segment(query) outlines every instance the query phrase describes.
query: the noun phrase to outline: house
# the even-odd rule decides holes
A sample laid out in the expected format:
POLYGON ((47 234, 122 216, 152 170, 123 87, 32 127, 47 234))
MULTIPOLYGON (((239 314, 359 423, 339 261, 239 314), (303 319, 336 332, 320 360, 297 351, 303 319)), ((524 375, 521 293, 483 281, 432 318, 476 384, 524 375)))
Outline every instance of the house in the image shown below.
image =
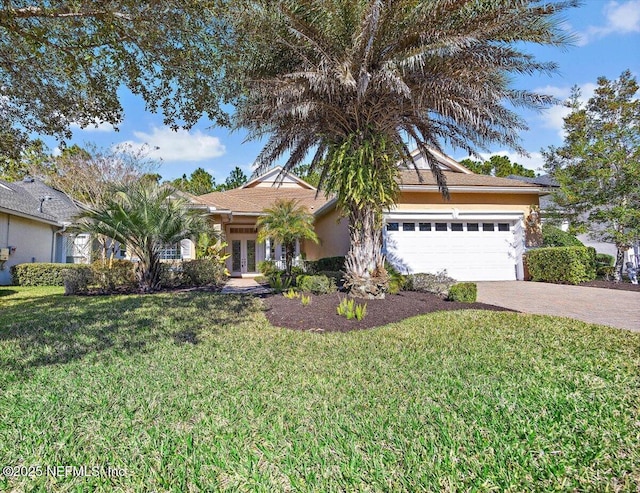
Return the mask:
POLYGON ((0 179, 0 285, 11 284, 10 267, 19 263, 40 262, 85 263, 90 259, 90 240, 88 235, 71 235, 66 230, 73 218, 79 211, 77 204, 63 193, 46 185, 38 179, 26 178, 20 182, 8 182, 0 179))
MULTIPOLYGON (((417 167, 422 170, 419 177, 413 169, 400 170, 400 198, 394 208, 384 213, 384 252, 388 260, 402 273, 437 272, 446 269, 449 275, 459 280, 508 280, 523 279, 522 255, 528 243, 527 224, 536 218, 530 215, 533 206, 538 206, 540 194, 548 193, 541 186, 521 181, 475 174, 449 157, 434 152, 448 185, 451 200, 443 200, 426 161, 418 152, 413 155, 417 167)), ((230 254, 227 267, 233 276, 251 276, 257 272, 258 262, 269 259, 279 261, 284 257, 281 245, 257 241, 256 219, 279 198, 298 200, 315 218, 315 229, 321 243, 303 242, 297 246, 297 253, 310 260, 346 254, 349 248, 348 221, 337 211, 335 198, 327 197, 299 178, 276 168, 236 189, 196 197, 200 206, 208 207, 211 220, 225 236, 230 254)))

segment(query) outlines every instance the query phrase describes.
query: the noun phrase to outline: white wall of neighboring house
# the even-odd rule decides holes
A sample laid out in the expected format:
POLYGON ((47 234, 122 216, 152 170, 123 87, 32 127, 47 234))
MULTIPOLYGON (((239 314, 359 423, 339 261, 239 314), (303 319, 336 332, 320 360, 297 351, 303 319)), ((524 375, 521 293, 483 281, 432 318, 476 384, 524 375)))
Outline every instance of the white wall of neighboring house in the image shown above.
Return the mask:
POLYGON ((4 263, 4 267, 0 272, 0 285, 7 285, 11 283, 10 270, 11 266, 23 263, 40 262, 52 262, 55 258, 55 232, 59 229, 55 226, 14 215, 0 213, 0 248, 16 247, 14 251, 9 255, 9 260, 4 263))

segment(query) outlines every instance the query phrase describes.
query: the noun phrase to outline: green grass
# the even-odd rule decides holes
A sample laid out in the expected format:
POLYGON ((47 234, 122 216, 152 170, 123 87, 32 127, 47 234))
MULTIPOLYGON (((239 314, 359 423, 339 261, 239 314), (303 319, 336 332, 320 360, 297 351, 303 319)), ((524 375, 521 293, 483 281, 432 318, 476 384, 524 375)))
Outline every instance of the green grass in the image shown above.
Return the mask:
POLYGON ((63 297, 60 288, 0 288, 0 466, 88 466, 108 466, 127 470, 124 478, 58 476, 6 478, 0 474, 0 490, 31 491, 500 491, 553 490, 636 491, 640 482, 640 335, 559 318, 476 311, 445 312, 419 317, 373 330, 319 335, 271 327, 263 316, 258 299, 200 293, 118 297, 63 297))

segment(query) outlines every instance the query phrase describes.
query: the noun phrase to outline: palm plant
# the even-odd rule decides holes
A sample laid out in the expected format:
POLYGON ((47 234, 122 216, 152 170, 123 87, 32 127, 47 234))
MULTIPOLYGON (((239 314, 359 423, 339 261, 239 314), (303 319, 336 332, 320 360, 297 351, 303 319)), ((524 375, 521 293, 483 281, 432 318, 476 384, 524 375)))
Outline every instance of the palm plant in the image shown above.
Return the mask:
POLYGON ((125 245, 138 260, 138 279, 141 287, 145 292, 160 288, 162 271, 161 253, 168 245, 177 243, 182 239, 194 237, 206 227, 201 216, 188 209, 183 201, 171 198, 172 190, 168 187, 164 187, 140 181, 128 185, 116 191, 99 206, 92 210, 87 210, 80 214, 78 226, 80 230, 94 234, 100 234, 113 239, 125 245))
POLYGON ((285 267, 287 276, 291 276, 296 241, 303 239, 310 240, 315 242, 319 241, 313 226, 314 218, 295 200, 278 199, 271 207, 263 209, 265 214, 258 219, 257 224, 259 228, 258 235, 258 241, 264 241, 268 238, 281 244, 285 250, 285 267))
POLYGON ((244 96, 237 106, 236 125, 250 129, 251 138, 269 137, 256 162, 259 173, 286 155, 283 172, 291 170, 313 153, 310 172, 320 171, 320 188, 338 195, 339 205, 350 221, 351 247, 346 260, 347 280, 356 296, 383 296, 386 282, 381 245, 382 212, 397 201, 399 165, 414 167, 408 143, 417 146, 427 160, 443 194, 447 196, 446 181, 430 149, 442 150, 442 144, 458 147, 476 156, 492 142, 520 151, 518 132, 527 125, 508 105, 540 109, 553 102, 552 97, 510 88, 510 75, 555 71, 555 64, 539 62, 522 50, 523 42, 551 45, 565 45, 571 38, 559 27, 558 13, 577 3, 573 1, 507 0, 258 0, 237 3, 232 16, 236 35, 230 48, 240 50, 226 73, 244 83, 244 96))

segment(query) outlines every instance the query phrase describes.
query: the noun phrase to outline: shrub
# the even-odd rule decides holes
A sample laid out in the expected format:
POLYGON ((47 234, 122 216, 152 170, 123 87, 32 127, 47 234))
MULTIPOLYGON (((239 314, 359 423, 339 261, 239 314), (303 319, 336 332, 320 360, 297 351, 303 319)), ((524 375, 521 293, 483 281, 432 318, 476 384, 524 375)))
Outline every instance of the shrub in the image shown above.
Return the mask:
POLYGON ((84 264, 43 263, 26 263, 14 265, 11 268, 12 283, 17 286, 63 286, 64 282, 62 272, 65 269, 74 269, 85 270, 91 273, 91 266, 84 264))
POLYGON ((300 297, 300 293, 298 292, 293 288, 289 288, 289 290, 283 293, 283 296, 288 299, 293 299, 298 298, 300 297))
POLYGON ((551 247, 527 251, 527 265, 533 281, 576 284, 595 279, 596 275, 595 260, 595 249, 583 247, 551 247))
POLYGON ((316 260, 310 261, 312 260, 306 261, 307 271, 312 274, 317 274, 323 271, 340 271, 344 270, 345 258, 344 256, 336 256, 332 257, 326 257, 316 260))
POLYGON ((182 276, 185 283, 191 286, 202 286, 211 285, 218 286, 222 285, 226 278, 224 265, 214 259, 206 259, 201 259, 185 261, 182 264, 182 276))
POLYGON ((455 301, 468 303, 472 303, 476 301, 477 297, 477 286, 475 283, 465 282, 463 283, 458 283, 451 286, 449 290, 448 297, 449 301, 455 301))
POLYGON ((180 264, 177 262, 174 263, 164 262, 159 265, 159 288, 175 288, 181 286, 184 281, 180 264))
POLYGON ((450 287, 455 284, 456 280, 448 276, 446 270, 444 270, 435 274, 429 273, 420 273, 407 276, 405 289, 412 291, 432 293, 444 297, 448 295, 450 287))
POLYGON ((259 261, 257 266, 260 273, 266 277, 268 277, 273 274, 280 271, 277 267, 275 262, 270 260, 259 261))
POLYGON ((90 265, 93 272, 93 281, 100 288, 107 291, 112 291, 121 287, 130 289, 136 286, 136 279, 135 270, 136 266, 133 262, 125 260, 114 260, 109 261, 105 260, 97 260, 90 265))
POLYGON ((335 282, 337 287, 341 287, 344 283, 344 272, 337 270, 322 270, 315 273, 316 276, 327 276, 329 279, 333 279, 333 282, 335 282))
POLYGON ((334 279, 324 275, 304 275, 297 278, 297 285, 300 290, 306 292, 310 292, 314 294, 327 294, 336 291, 336 285, 334 279))
POLYGON ((268 277, 270 286, 275 293, 280 293, 287 290, 291 287, 291 278, 283 275, 280 271, 277 271, 268 277))
POLYGON ((67 295, 72 295, 86 293, 89 285, 92 281, 93 274, 91 269, 82 269, 73 268, 69 269, 61 269, 61 275, 63 279, 63 284, 65 289, 64 294, 67 295))
POLYGON ((555 226, 546 224, 542 226, 543 247, 563 247, 576 246, 580 247, 584 246, 583 243, 574 236, 567 232, 566 232, 555 226))
POLYGON ((301 302, 302 306, 308 306, 311 302, 311 296, 309 295, 302 294, 301 297, 301 302))
POLYGON ((396 294, 400 291, 404 289, 407 285, 406 276, 402 275, 391 263, 385 262, 385 269, 389 277, 388 294, 396 294))
POLYGON ((614 274, 615 270, 615 257, 609 254, 597 253, 596 256, 596 275, 602 277, 608 280, 614 274))

